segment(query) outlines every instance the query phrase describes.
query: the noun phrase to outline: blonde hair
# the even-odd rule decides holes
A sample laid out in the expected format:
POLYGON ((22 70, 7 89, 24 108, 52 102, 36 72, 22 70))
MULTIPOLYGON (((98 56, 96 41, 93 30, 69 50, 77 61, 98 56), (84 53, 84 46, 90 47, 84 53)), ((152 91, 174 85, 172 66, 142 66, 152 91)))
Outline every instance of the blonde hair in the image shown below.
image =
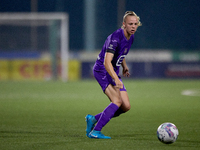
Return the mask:
MULTIPOLYGON (((136 16, 136 17, 138 20, 138 26, 142 26, 142 23, 140 21, 140 17, 138 16, 137 15, 135 12, 131 11, 126 11, 123 17, 123 22, 127 21, 126 20, 126 17, 129 16, 136 16)), ((122 24, 121 28, 124 29, 123 25, 122 24)))

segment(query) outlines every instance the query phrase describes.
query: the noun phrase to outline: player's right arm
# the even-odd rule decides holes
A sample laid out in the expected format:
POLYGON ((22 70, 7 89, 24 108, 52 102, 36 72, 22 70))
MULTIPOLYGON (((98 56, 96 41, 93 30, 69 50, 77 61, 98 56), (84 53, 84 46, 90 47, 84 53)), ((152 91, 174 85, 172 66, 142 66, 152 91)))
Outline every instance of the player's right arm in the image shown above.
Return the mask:
POLYGON ((122 83, 119 79, 115 71, 114 70, 111 62, 113 58, 114 54, 109 52, 106 52, 105 54, 104 65, 106 70, 112 78, 113 80, 114 78, 115 83, 117 88, 123 88, 123 84, 122 83))

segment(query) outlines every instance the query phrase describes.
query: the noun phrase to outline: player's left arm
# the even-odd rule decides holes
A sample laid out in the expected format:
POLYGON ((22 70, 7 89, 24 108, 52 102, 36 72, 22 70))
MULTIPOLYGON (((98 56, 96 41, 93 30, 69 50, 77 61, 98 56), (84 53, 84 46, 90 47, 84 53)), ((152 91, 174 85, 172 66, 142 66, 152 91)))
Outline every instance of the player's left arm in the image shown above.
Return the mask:
POLYGON ((122 74, 123 72, 123 76, 128 77, 130 76, 129 69, 126 63, 126 62, 125 58, 124 58, 121 65, 122 65, 123 70, 122 74))

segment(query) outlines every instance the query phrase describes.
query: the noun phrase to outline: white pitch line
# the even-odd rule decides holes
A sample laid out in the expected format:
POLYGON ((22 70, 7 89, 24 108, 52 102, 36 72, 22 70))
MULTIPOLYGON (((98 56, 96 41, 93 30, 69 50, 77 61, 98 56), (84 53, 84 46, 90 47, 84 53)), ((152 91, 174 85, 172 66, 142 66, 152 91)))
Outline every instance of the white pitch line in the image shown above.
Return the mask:
POLYGON ((188 90, 184 90, 180 93, 183 95, 190 96, 200 96, 200 89, 186 89, 188 90))

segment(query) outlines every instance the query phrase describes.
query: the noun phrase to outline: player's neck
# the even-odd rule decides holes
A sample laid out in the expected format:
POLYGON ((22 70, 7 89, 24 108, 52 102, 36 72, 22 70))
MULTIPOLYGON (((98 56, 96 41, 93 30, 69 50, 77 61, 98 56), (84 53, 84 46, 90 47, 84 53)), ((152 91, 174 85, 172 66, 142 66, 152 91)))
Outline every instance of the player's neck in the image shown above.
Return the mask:
POLYGON ((124 29, 123 28, 124 32, 124 36, 125 36, 127 40, 129 40, 131 36, 131 34, 130 34, 124 29))

